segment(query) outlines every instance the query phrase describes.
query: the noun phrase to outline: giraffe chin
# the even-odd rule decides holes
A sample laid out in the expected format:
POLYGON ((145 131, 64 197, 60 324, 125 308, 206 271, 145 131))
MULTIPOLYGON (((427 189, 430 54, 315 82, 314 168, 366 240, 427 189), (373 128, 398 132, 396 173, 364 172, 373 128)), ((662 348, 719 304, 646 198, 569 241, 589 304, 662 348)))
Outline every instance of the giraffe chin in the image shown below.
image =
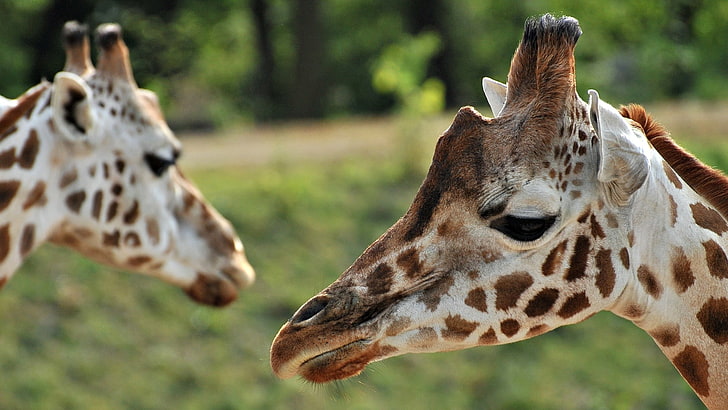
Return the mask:
POLYGON ((201 304, 218 307, 224 307, 235 301, 238 295, 238 287, 229 280, 206 274, 198 274, 196 280, 189 286, 185 290, 188 296, 195 301, 201 304))
POLYGON ((304 361, 298 369, 297 373, 302 377, 311 382, 318 383, 322 383, 349 378, 358 375, 370 363, 388 356, 397 350, 393 346, 382 345, 378 342, 372 343, 367 340, 358 340, 333 350, 318 355, 304 361))

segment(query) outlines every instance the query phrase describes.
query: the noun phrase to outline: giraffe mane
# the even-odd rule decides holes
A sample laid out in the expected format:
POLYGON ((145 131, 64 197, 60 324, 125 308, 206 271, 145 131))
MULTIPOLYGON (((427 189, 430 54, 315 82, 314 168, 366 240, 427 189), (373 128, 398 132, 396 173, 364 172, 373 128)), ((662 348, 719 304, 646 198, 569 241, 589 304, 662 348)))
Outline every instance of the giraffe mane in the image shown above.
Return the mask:
POLYGON ((631 104, 627 106, 620 107, 620 114, 624 117, 632 120, 642 127, 647 138, 656 150, 689 186, 704 198, 722 214, 724 218, 728 219, 728 177, 721 172, 705 164, 677 144, 669 135, 667 130, 650 116, 643 107, 637 104, 631 104))

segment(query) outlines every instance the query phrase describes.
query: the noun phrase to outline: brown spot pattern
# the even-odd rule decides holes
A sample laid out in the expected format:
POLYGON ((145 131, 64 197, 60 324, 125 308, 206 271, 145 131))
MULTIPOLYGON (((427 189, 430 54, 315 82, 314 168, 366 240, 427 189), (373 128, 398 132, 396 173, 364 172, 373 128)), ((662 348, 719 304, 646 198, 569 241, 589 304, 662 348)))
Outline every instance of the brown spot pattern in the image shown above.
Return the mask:
POLYGON ((127 259, 127 264, 132 267, 138 267, 142 265, 151 261, 151 257, 147 256, 135 256, 127 259))
POLYGON ((103 233, 102 240, 103 245, 105 246, 118 247, 120 242, 121 235, 119 231, 117 230, 116 230, 111 233, 103 233))
POLYGON ((461 341, 468 337, 477 327, 477 323, 468 321, 464 319, 459 315, 452 316, 451 314, 445 320, 445 324, 446 328, 442 331, 442 337, 447 340, 461 341))
POLYGON ((31 223, 25 226, 21 234, 20 247, 20 254, 25 257, 30 251, 33 247, 34 243, 35 225, 31 223))
POLYGON ((626 318, 633 320, 637 319, 641 317, 645 314, 645 307, 637 304, 633 304, 626 307, 622 313, 626 318))
POLYGON ((571 282, 577 280, 585 275, 590 248, 590 241, 588 237, 581 234, 577 239, 570 261, 568 270, 565 276, 566 280, 571 282))
POLYGON ((37 155, 39 151, 39 147, 40 145, 37 132, 35 129, 31 129, 29 136, 20 152, 20 154, 16 159, 20 167, 26 169, 30 169, 34 164, 37 155))
POLYGON ((695 346, 688 345, 678 354, 672 360, 675 366, 683 377, 697 393, 703 396, 709 396, 710 390, 708 380, 708 370, 709 364, 706 359, 704 354, 695 346))
POLYGON ((15 149, 14 147, 0 153, 0 169, 9 169, 14 165, 15 161, 15 149))
POLYGON ((399 318, 393 321, 387 328, 385 332, 386 336, 390 337, 398 335, 404 331, 411 323, 411 319, 404 317, 403 318, 399 318))
POLYGON ((672 276, 678 293, 684 293, 695 281, 695 277, 692 271, 690 262, 682 248, 675 248, 671 261, 672 265, 672 276))
POLYGON ((697 315, 698 319, 706 333, 712 339, 717 343, 722 344, 728 342, 728 299, 724 298, 715 299, 711 297, 701 308, 697 315))
POLYGON ((418 300, 426 305, 427 308, 431 311, 435 311, 439 305, 442 296, 448 292, 454 283, 454 279, 450 274, 441 278, 424 291, 418 300))
POLYGON ((487 312, 486 294, 483 288, 479 287, 469 291, 468 295, 465 300, 465 304, 478 310, 482 312, 487 312))
POLYGON ((719 235, 720 235, 728 230, 728 225, 725 220, 716 210, 707 207, 701 203, 690 204, 690 207, 696 224, 704 228, 712 231, 719 235))
POLYGON ((413 247, 406 250, 399 255, 396 261, 399 267, 403 269, 405 273, 408 278, 413 278, 419 276, 422 269, 422 265, 419 259, 419 254, 416 249, 413 247))
POLYGON ((59 182, 59 187, 62 189, 66 187, 75 181, 76 181, 78 176, 77 171, 74 167, 63 174, 59 182))
POLYGON ((478 343, 482 345, 490 345, 495 344, 498 342, 496 334, 493 328, 489 328, 489 330, 483 333, 479 338, 479 339, 478 343))
POLYGON ((0 289, 2 289, 3 288, 7 281, 7 277, 0 277, 0 289))
POLYGON ((366 284, 370 294, 377 295, 389 292, 392 283, 393 271, 389 265, 385 263, 380 263, 368 277, 367 275, 366 284))
POLYGON ((669 166, 667 162, 663 161, 663 168, 668 179, 677 189, 682 189, 682 183, 671 167, 669 166))
POLYGON ((545 276, 549 276, 555 273, 558 267, 560 267, 563 255, 566 250, 568 242, 565 240, 552 249, 546 258, 542 265, 542 274, 545 276))
POLYGON ((448 236, 455 232, 455 228, 453 227, 451 222, 447 221, 445 221, 445 222, 437 226, 437 234, 440 236, 448 236))
POLYGON ((598 222, 595 215, 593 213, 590 218, 591 230, 592 237, 599 238, 605 238, 606 236, 601 226, 598 222))
POLYGON ((596 265, 598 272, 596 276, 596 285, 599 290, 601 295, 605 298, 612 294, 616 280, 616 275, 611 257, 611 250, 602 248, 597 253, 595 257, 596 265))
POLYGON ((534 283, 532 278, 527 272, 516 272, 502 277, 497 280, 494 286, 496 292, 496 308, 499 310, 505 310, 515 306, 522 293, 530 287, 534 283))
POLYGON ((526 316, 533 317, 542 315, 549 311, 553 306, 558 298, 560 292, 556 289, 548 288, 542 290, 531 299, 525 309, 526 316))
POLYGON ((677 204, 672 195, 668 195, 668 198, 670 202, 671 223, 671 227, 672 225, 674 227, 677 221, 677 215, 678 217, 677 208, 677 204))
POLYGON ((155 245, 159 244, 160 240, 160 235, 159 226, 156 220, 147 217, 146 222, 146 229, 147 235, 150 240, 151 244, 155 245))
POLYGON ((500 323, 501 332, 508 337, 515 335, 520 329, 520 325, 518 321, 513 319, 506 319, 500 323))
POLYGON ((107 209, 106 220, 108 222, 112 220, 117 214, 118 210, 118 202, 114 201, 112 201, 109 205, 107 209))
POLYGON ((663 290, 661 285, 658 281, 654 273, 645 265, 640 265, 637 271, 637 277, 639 281, 642 285, 646 292, 656 299, 659 299, 661 295, 663 290))
POLYGON ((65 201, 67 206, 71 211, 75 213, 79 213, 80 209, 82 206, 86 198, 86 193, 83 191, 75 191, 67 196, 65 201))
POLYGON ((16 180, 10 180, 8 181, 0 181, 0 212, 4 211, 10 204, 15 196, 20 185, 20 181, 16 180))
POLYGON ((494 250, 488 249, 490 250, 484 250, 481 252, 481 256, 483 260, 485 263, 489 263, 493 262, 502 258, 502 254, 494 250))
POLYGON ((139 205, 137 200, 134 200, 134 201, 131 207, 123 216, 123 220, 125 224, 131 224, 135 223, 139 215, 139 205))
POLYGON ((125 168, 125 163, 123 160, 119 159, 115 161, 115 167, 119 174, 123 173, 125 168))
POLYGON ((582 293, 575 294, 568 298, 564 303, 558 313, 559 316, 565 319, 569 318, 586 309, 591 306, 588 298, 585 292, 580 292, 582 293))
POLYGON ((723 279, 724 278, 728 278, 728 260, 724 251, 715 241, 711 240, 703 243, 706 254, 706 260, 710 273, 715 277, 723 279))
POLYGON ((616 215, 610 212, 606 214, 607 224, 607 226, 611 228, 618 228, 619 226, 618 221, 616 215))
POLYGON ((438 337, 437 332, 431 327, 419 328, 417 332, 408 342, 409 346, 424 348, 430 346, 437 341, 438 337))
POLYGON ((6 129, 0 127, 0 141, 2 141, 3 140, 17 131, 17 126, 12 126, 6 129))
POLYGON ((94 219, 99 220, 103 201, 103 193, 101 190, 97 190, 94 194, 92 202, 92 216, 94 219))
POLYGON ((629 269, 630 267, 630 261, 629 252, 627 248, 622 248, 619 253, 620 259, 622 265, 625 269, 629 269))
POLYGON ((577 218, 577 222, 580 223, 580 224, 585 222, 591 214, 591 209, 588 209, 577 218))
POLYGON ((549 329, 548 325, 543 324, 539 324, 529 329, 526 335, 526 337, 530 338, 533 337, 546 333, 549 329))
POLYGON ((668 325, 662 326, 654 330, 649 332, 652 337, 661 345, 667 347, 674 346, 680 342, 680 330, 679 325, 676 324, 672 325, 668 325))
POLYGON ((44 205, 47 201, 45 194, 46 185, 44 181, 38 181, 34 187, 31 190, 22 206, 23 210, 27 210, 32 207, 38 205, 44 205))
POLYGON ((0 229, 0 263, 2 263, 9 254, 10 246, 10 239, 9 224, 4 224, 0 229))
POLYGON ((124 241, 125 246, 132 247, 137 247, 141 245, 141 240, 138 234, 134 232, 129 232, 124 235, 123 243, 124 241))

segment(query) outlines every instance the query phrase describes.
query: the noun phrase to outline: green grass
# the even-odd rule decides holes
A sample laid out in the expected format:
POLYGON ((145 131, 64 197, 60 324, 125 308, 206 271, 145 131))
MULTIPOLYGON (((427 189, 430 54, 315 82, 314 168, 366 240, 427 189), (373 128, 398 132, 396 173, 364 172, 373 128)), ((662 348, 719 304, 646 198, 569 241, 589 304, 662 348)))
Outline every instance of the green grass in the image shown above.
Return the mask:
MULTIPOLYGON (((116 408, 153 409, 320 409, 443 408, 514 409, 628 409, 703 408, 699 401, 651 339, 633 324, 604 312, 579 325, 561 328, 537 338, 510 345, 424 355, 408 355, 373 364, 358 378, 320 387, 295 380, 280 381, 273 376, 268 363, 268 347, 278 329, 303 302, 333 281, 368 245, 405 212, 424 174, 424 168, 413 174, 396 159, 379 158, 300 166, 281 163, 259 168, 221 168, 187 172, 219 210, 232 220, 258 273, 258 281, 227 309, 213 309, 194 304, 180 290, 151 278, 114 271, 81 258, 66 249, 46 246, 33 255, 0 294, 0 409, 116 408)), ((713 153, 714 165, 726 165, 726 156, 713 153)))

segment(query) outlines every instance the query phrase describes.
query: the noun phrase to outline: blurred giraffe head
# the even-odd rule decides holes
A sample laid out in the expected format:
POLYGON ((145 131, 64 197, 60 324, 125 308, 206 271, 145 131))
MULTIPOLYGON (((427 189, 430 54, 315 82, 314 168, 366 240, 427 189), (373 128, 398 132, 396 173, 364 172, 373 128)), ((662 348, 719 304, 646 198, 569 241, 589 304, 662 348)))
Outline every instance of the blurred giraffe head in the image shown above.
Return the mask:
POLYGON ((251 284, 255 274, 247 260, 241 242, 229 222, 206 201, 198 190, 182 173, 176 163, 183 148, 165 121, 155 94, 137 87, 132 74, 128 51, 117 24, 104 24, 97 29, 97 40, 101 53, 95 69, 91 63, 85 27, 72 22, 64 26, 64 43, 67 55, 65 70, 57 74, 52 83, 44 82, 30 90, 7 108, 0 119, 0 184, 4 201, 0 221, 0 247, 9 248, 1 260, 0 283, 4 283, 29 252, 46 240, 71 248, 94 260, 116 267, 155 276, 180 287, 193 299, 204 304, 223 306, 236 299, 238 290, 251 284))

